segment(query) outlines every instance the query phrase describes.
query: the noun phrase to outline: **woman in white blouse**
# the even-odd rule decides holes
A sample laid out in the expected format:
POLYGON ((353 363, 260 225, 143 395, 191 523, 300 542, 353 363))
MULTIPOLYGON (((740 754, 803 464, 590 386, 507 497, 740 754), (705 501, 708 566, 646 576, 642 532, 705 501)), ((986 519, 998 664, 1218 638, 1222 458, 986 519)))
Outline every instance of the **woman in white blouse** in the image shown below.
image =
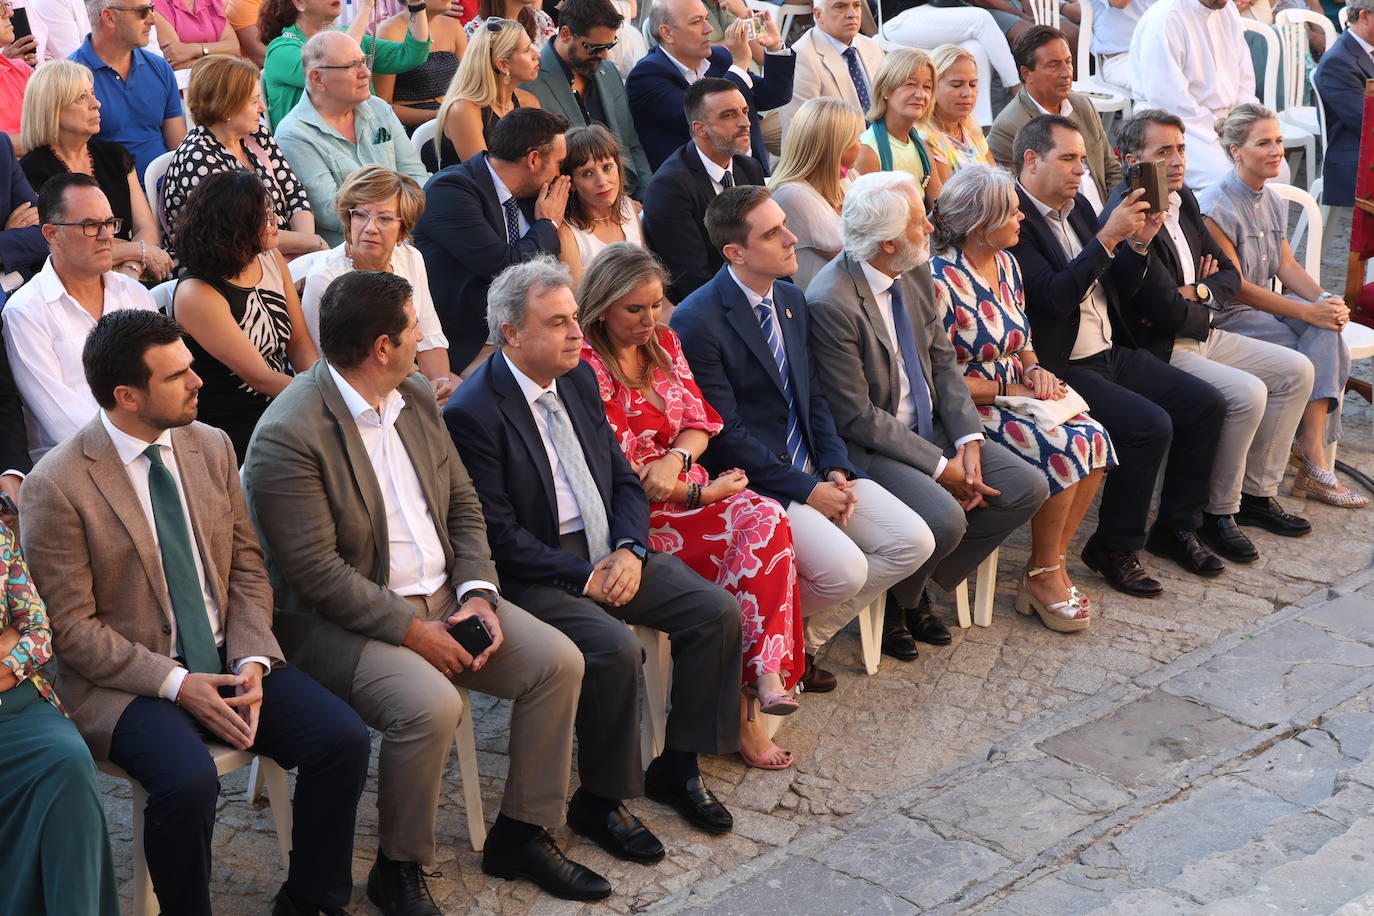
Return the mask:
POLYGON ((644 248, 644 240, 640 222, 640 205, 627 194, 625 168, 621 145, 614 135, 600 124, 570 129, 566 135, 567 153, 562 165, 562 172, 570 177, 571 183, 565 218, 558 231, 561 245, 560 259, 569 267, 575 284, 580 282, 583 273, 594 257, 612 243, 629 242, 644 248))
POLYGON ((425 265, 420 252, 406 241, 424 209, 425 195, 413 178, 376 165, 363 167, 349 175, 338 191, 334 204, 345 231, 345 242, 320 256, 308 274, 301 302, 310 336, 319 345, 320 302, 331 281, 352 270, 376 270, 390 272, 409 280, 413 291, 413 302, 422 336, 416 359, 420 370, 429 380, 441 406, 460 381, 449 365, 448 345, 432 300, 425 265))

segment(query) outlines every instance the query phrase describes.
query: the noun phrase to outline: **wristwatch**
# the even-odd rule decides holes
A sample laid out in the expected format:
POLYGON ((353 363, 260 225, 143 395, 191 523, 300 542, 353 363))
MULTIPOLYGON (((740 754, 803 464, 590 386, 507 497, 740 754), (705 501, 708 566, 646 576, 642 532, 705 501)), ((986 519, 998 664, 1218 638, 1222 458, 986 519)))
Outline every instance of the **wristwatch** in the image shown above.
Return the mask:
POLYGON ((413 4, 407 3, 406 8, 413 15, 418 14, 426 10, 427 5, 424 1, 419 3, 413 4))
POLYGON ((667 450, 671 453, 677 454, 682 459, 683 465, 683 473, 689 472, 694 463, 693 456, 687 449, 679 447, 674 447, 667 450))
POLYGON ((499 605, 500 599, 498 593, 490 589, 482 588, 472 588, 462 594, 459 599, 459 603, 460 607, 473 597, 479 597, 488 601, 494 611, 499 605))
POLYGON ((1209 287, 1203 283, 1199 282, 1195 284, 1195 294, 1198 301, 1205 306, 1211 307, 1214 301, 1214 297, 1209 287))
POLYGON ((621 545, 623 549, 627 549, 639 559, 642 566, 647 562, 648 550, 644 545, 636 541, 630 540, 621 545))

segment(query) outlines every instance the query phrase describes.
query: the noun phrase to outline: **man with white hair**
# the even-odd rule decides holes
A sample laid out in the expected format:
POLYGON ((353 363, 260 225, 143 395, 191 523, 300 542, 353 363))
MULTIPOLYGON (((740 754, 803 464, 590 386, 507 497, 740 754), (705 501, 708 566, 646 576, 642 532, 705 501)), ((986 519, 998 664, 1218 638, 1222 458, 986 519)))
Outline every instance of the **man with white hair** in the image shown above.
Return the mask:
POLYGON ((919 190, 908 173, 878 172, 862 176, 849 188, 840 218, 844 250, 814 278, 807 291, 812 319, 810 339, 821 387, 853 463, 922 517, 935 537, 935 552, 910 576, 889 588, 883 638, 883 652, 904 661, 917 658, 916 639, 941 646, 951 642, 947 627, 932 615, 924 587, 932 577, 944 590, 954 589, 1012 532, 1032 516, 1049 495, 1044 475, 997 443, 987 440, 936 303, 929 268, 929 224, 919 190))
POLYGON ((343 241, 343 227, 335 211, 334 199, 345 178, 363 165, 377 165, 405 174, 423 186, 430 177, 390 104, 372 95, 367 59, 357 41, 345 32, 326 30, 310 38, 301 53, 306 80, 306 92, 276 128, 276 140, 306 189, 316 220, 316 230, 333 246, 343 241))
POLYGON ((813 0, 813 16, 816 24, 802 35, 792 46, 796 67, 791 101, 780 111, 784 132, 801 105, 810 99, 823 96, 838 98, 866 113, 870 108, 873 81, 884 57, 884 51, 875 39, 860 33, 864 0, 813 0))

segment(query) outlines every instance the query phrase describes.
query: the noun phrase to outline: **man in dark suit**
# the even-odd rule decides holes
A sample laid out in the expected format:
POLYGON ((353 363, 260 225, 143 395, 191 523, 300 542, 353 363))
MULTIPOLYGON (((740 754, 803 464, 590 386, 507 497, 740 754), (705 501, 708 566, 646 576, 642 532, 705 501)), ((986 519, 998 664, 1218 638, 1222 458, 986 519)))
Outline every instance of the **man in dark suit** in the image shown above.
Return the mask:
POLYGON ((1059 115, 1040 115, 1020 128, 1014 146, 1022 220, 1019 243, 1011 249, 1021 267, 1027 312, 1041 362, 1082 395, 1111 436, 1119 462, 1103 485, 1098 528, 1083 549, 1083 561, 1116 589, 1140 597, 1158 597, 1164 588, 1139 565, 1137 551, 1147 545, 1146 524, 1159 467, 1168 461, 1157 517, 1147 543, 1152 552, 1171 557, 1198 576, 1218 576, 1226 566, 1197 540, 1225 403, 1215 388, 1166 363, 1138 345, 1120 304, 1137 292, 1147 273, 1150 242, 1163 223, 1163 213, 1146 217, 1140 191, 1133 192, 1102 222, 1078 189, 1084 174, 1085 146, 1076 124, 1059 115))
MULTIPOLYGON (((22 403, 4 348, 0 346, 0 489, 18 506, 23 476, 32 468, 22 403)), ((3 328, 3 319, 0 317, 0 335, 3 328)), ((0 305, 4 298, 0 294, 0 305)))
POLYGON ((834 675, 815 667, 815 654, 842 628, 886 589, 914 573, 936 549, 929 526, 909 507, 855 467, 838 433, 810 354, 807 304, 800 290, 782 279, 796 271, 795 238, 785 227, 785 214, 765 187, 739 187, 722 192, 706 213, 708 231, 728 262, 712 280, 681 303, 671 317, 704 398, 718 411, 724 424, 700 459, 715 474, 734 467, 746 471, 752 489, 783 504, 792 525, 806 628, 806 689, 815 693, 835 689, 834 675))
POLYGON ((795 59, 784 47, 772 17, 758 16, 752 22, 765 27, 757 39, 765 49, 762 75, 753 75, 746 69, 750 61, 749 20, 737 20, 726 29, 722 46, 711 46, 711 26, 702 0, 657 0, 648 11, 649 28, 661 42, 637 63, 625 81, 630 108, 651 167, 656 170, 684 143, 691 139, 690 119, 682 119, 683 97, 690 85, 708 76, 729 79, 740 90, 747 104, 750 143, 747 149, 767 175, 770 170, 759 112, 782 107, 791 99, 795 59))
POLYGON ((8 293, 17 289, 21 282, 30 278, 41 268, 49 252, 38 218, 37 198, 17 160, 12 142, 8 135, 0 136, 0 215, 5 214, 0 234, 0 285, 8 293), (18 276, 11 278, 10 274, 16 272, 18 276))
POLYGON ((708 206, 722 190, 735 186, 764 184, 764 175, 756 160, 748 155, 747 105, 735 85, 727 80, 706 78, 690 86, 684 99, 693 139, 675 152, 654 174, 645 197, 643 217, 646 245, 658 255, 669 271, 670 283, 665 296, 677 304, 710 279, 724 264, 719 249, 713 245, 704 224, 708 206))
POLYGON ((884 653, 907 662, 918 657, 916 640, 948 646, 952 634, 931 612, 925 586, 931 578, 948 591, 964 580, 1009 534, 1033 516, 1049 495, 1045 474, 995 442, 987 440, 936 303, 928 260, 930 227, 918 189, 908 173, 887 172, 862 176, 848 189, 840 226, 845 249, 815 276, 807 291, 811 325, 810 341, 820 381, 852 462, 917 513, 934 532, 935 553, 911 576, 889 589, 882 645, 884 653), (893 214, 905 214, 894 234, 893 214))
MULTIPOLYGON (((1117 140, 1127 162, 1164 161, 1167 171, 1169 195, 1164 227, 1150 242, 1150 269, 1136 293, 1122 300, 1123 313, 1138 344, 1166 362, 1214 386, 1226 400, 1227 413, 1219 432, 1210 491, 1198 537, 1213 551, 1235 562, 1253 562, 1260 553, 1238 525, 1256 525, 1287 537, 1306 535, 1312 528, 1306 520, 1284 511, 1275 498, 1289 458, 1290 447, 1312 389, 1314 370, 1309 359, 1294 349, 1211 326, 1222 305, 1232 300, 1242 281, 1238 271, 1205 226, 1196 197, 1185 185, 1184 123, 1178 117, 1157 108, 1137 112, 1118 129, 1117 140)), ((1108 213, 1130 190, 1124 181, 1111 194, 1108 213)))
POLYGON ((426 208, 414 231, 414 242, 423 255, 430 278, 430 291, 450 348, 450 362, 464 376, 491 351, 486 345, 489 334, 485 322, 487 286, 502 269, 541 253, 560 253, 558 230, 564 215, 570 183, 559 171, 567 150, 564 135, 569 122, 560 115, 534 108, 521 108, 499 120, 486 153, 440 171, 425 185, 426 208))
POLYGON ((648 501, 637 475, 625 458, 608 423, 593 370, 579 358, 582 337, 568 270, 550 257, 542 257, 508 269, 491 286, 487 319, 502 345, 452 396, 443 412, 453 439, 470 471, 483 506, 492 554, 508 594, 541 620, 562 631, 583 652, 585 671, 577 717, 580 787, 568 808, 569 825, 622 859, 650 863, 664 857, 663 846, 622 802, 641 793, 675 808, 692 823, 713 834, 731 830, 734 819, 703 782, 696 755, 731 753, 739 747, 741 624, 739 605, 727 592, 696 575, 676 557, 648 550, 648 501), (664 751, 645 770, 640 757, 638 673, 642 657, 641 645, 627 624, 645 626, 668 633, 673 655, 672 691, 664 751))
POLYGON ((603 124, 619 139, 627 170, 627 192, 637 199, 642 199, 652 173, 631 114, 625 88, 618 70, 606 57, 617 43, 617 32, 623 19, 609 0, 563 0, 558 7, 558 33, 541 51, 539 77, 521 87, 534 94, 545 110, 564 115, 572 125, 603 124))
POLYGON ((1374 3, 1369 0, 1349 0, 1347 7, 1349 16, 1347 29, 1322 57, 1313 75, 1313 80, 1324 106, 1327 136, 1323 167, 1324 184, 1321 203, 1349 208, 1353 206, 1364 106, 1364 89, 1366 81, 1374 78, 1374 3))

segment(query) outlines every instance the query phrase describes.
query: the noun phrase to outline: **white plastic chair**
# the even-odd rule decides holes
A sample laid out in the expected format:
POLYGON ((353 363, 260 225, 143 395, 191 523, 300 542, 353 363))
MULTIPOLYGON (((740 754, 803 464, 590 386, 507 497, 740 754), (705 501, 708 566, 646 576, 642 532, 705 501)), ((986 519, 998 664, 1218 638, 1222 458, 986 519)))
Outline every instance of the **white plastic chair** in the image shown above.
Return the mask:
MULTIPOLYGON (((1322 30, 1329 48, 1333 46, 1338 37, 1328 18, 1310 10, 1287 9, 1278 13, 1274 27, 1278 34, 1281 48, 1281 108, 1278 112, 1281 125, 1290 124, 1314 135, 1318 142, 1325 144, 1315 106, 1303 104, 1304 89, 1309 84, 1305 74, 1306 63, 1309 57, 1308 25, 1318 25, 1322 30)), ((1316 161, 1313 157, 1308 164, 1309 186, 1316 176, 1316 161)))
POLYGON ((307 278, 315 262, 327 254, 327 251, 314 251, 297 256, 288 265, 292 282, 299 289, 307 278))
POLYGON ((1076 55, 1078 73, 1071 89, 1088 97, 1099 115, 1120 111, 1123 118, 1129 117, 1132 110, 1131 93, 1123 87, 1109 83, 1094 72, 1095 59, 1091 52, 1094 23, 1091 2, 1084 1, 1079 4, 1080 13, 1079 32, 1076 55))
POLYGON ((177 280, 169 280, 152 287, 151 294, 159 310, 170 317, 174 317, 173 312, 173 295, 177 280))
MULTIPOLYGON (((1327 145, 1327 127, 1325 109, 1319 90, 1315 81, 1315 70, 1308 74, 1313 96, 1314 105, 1318 120, 1318 135, 1322 142, 1324 150, 1327 145)), ((1310 185, 1309 192, 1321 205, 1321 212, 1323 225, 1331 220, 1332 207, 1323 203, 1324 189, 1324 174, 1319 173, 1317 177, 1310 185)))
POLYGON ((1240 21, 1245 30, 1261 36, 1265 43, 1265 64, 1263 78, 1259 81, 1261 102, 1267 107, 1278 112, 1283 142, 1287 152, 1302 147, 1309 175, 1315 175, 1314 167, 1316 148, 1316 141, 1313 132, 1283 118, 1284 112, 1279 111, 1278 96, 1278 76, 1281 51, 1278 33, 1270 26, 1243 16, 1240 21))
MULTIPOLYGON (((262 760, 260 769, 269 799, 284 868, 289 868, 293 817, 285 771, 274 761, 216 743, 206 744, 218 772, 221 776, 262 760)), ((129 916, 151 916, 159 910, 148 871, 144 849, 144 812, 148 797, 142 786, 119 767, 108 761, 98 762, 100 771, 130 783, 132 794, 133 907, 129 916)))
POLYGON ((145 170, 144 177, 144 191, 151 210, 159 225, 164 224, 161 190, 160 185, 169 168, 175 153, 174 149, 161 154, 151 161, 145 170))
POLYGON ((1341 32, 1347 29, 1349 25, 1349 17, 1348 6, 1342 5, 1338 11, 1338 21, 1341 32))
MULTIPOLYGON (((1282 200, 1299 205, 1302 210, 1289 243, 1295 255, 1305 236, 1306 242, 1302 265, 1308 274, 1319 281, 1321 274, 1321 259, 1324 224, 1320 207, 1309 192, 1293 185, 1271 181, 1266 184, 1282 200)), ((1276 279, 1277 291, 1282 292, 1281 282, 1276 279)))
POLYGON ((670 645, 667 634, 646 626, 630 626, 645 652, 645 660, 642 668, 646 695, 646 704, 641 725, 641 745, 642 759, 646 763, 661 754, 665 744, 671 661, 670 645))
MULTIPOLYGON (((436 139, 438 125, 437 118, 429 120, 417 127, 411 137, 411 141, 418 156, 423 156, 425 146, 436 139)), ((434 160, 438 161, 438 152, 436 147, 434 160)))

